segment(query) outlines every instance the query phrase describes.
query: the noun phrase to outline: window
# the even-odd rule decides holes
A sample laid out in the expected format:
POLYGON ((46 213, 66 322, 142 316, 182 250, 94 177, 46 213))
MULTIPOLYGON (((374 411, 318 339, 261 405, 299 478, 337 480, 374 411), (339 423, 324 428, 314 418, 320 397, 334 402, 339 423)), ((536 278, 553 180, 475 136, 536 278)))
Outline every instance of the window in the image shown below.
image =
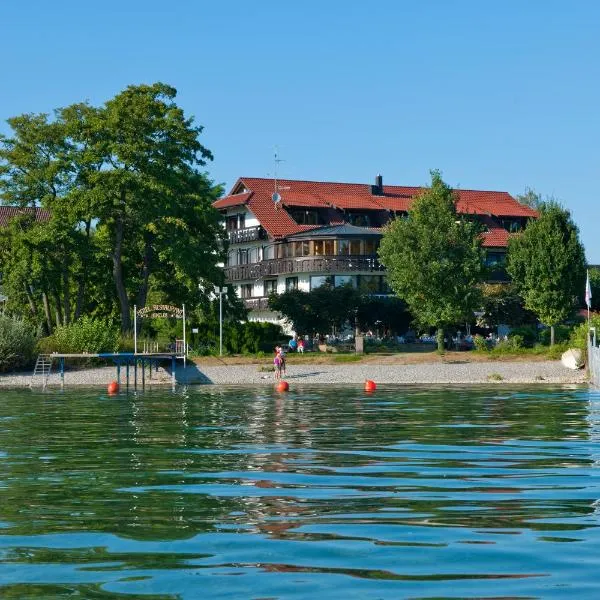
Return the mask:
POLYGON ((369 294, 376 294, 381 292, 382 286, 382 276, 376 275, 360 275, 359 278, 359 289, 363 292, 369 294))
POLYGON ((240 265, 244 265, 249 263, 249 254, 247 249, 242 249, 238 250, 238 264, 240 265))
POLYGON ((298 277, 287 277, 285 281, 285 287, 286 291, 298 290, 298 277))
POLYGON ((334 281, 333 280, 333 276, 311 276, 310 281, 310 289, 312 290, 321 287, 325 285, 329 286, 333 286, 334 281))
POLYGON ((335 287, 349 286, 356 287, 356 277, 349 275, 334 275, 334 283, 335 287))
POLYGON ((348 222, 354 226, 369 227, 371 224, 370 215, 363 213, 348 213, 348 222))
POLYGON ((364 241, 364 255, 376 255, 379 245, 379 239, 368 239, 364 241))
POLYGON ((294 254, 296 257, 309 256, 309 241, 299 241, 294 243, 294 254))
POLYGON ((240 292, 241 298, 245 298, 244 299, 253 297, 252 296, 252 284, 242 284, 240 287, 240 292))
POLYGON ((339 239, 337 244, 338 248, 338 254, 341 255, 347 255, 349 254, 350 246, 349 240, 341 239, 339 239))
POLYGON ((290 242, 290 244, 286 243, 282 243, 278 245, 277 250, 277 257, 280 258, 289 258, 292 256, 293 246, 290 242))
POLYGON ((267 296, 277 293, 277 282, 276 278, 271 280, 265 280, 264 283, 264 295, 267 296))
POLYGON ((233 231, 239 229, 245 228, 245 214, 241 213, 242 214, 231 215, 227 216, 225 220, 226 224, 226 231, 233 231))
POLYGON ((265 260, 274 259, 275 257, 275 246, 273 245, 263 246, 263 259, 265 260))
POLYGON ((505 266, 506 262, 506 254, 503 252, 487 252, 486 256, 485 261, 486 266, 491 267, 501 267, 505 266))
POLYGON ((314 242, 314 254, 318 256, 330 256, 334 254, 334 244, 333 240, 318 240, 314 242))
POLYGON ((295 209, 290 212, 293 219, 299 224, 312 225, 316 225, 320 224, 320 220, 318 212, 315 210, 303 210, 295 209))

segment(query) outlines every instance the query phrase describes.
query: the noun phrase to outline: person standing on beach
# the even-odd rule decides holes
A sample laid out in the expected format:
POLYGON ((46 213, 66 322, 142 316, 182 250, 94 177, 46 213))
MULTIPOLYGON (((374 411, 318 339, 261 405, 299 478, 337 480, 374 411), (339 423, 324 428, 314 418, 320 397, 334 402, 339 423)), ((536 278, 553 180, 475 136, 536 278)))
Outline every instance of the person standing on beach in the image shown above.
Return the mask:
POLYGON ((277 380, 281 379, 281 356, 278 351, 278 347, 277 346, 275 356, 273 360, 275 372, 275 379, 277 380))
POLYGON ((303 354, 304 352, 304 340, 305 339, 301 338, 298 341, 298 345, 297 349, 298 353, 303 354))

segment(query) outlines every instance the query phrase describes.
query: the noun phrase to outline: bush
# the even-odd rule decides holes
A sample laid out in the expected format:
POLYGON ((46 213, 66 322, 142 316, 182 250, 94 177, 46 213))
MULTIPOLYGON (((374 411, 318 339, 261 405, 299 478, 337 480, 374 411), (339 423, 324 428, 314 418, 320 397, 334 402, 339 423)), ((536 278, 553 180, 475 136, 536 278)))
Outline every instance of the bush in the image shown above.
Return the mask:
MULTIPOLYGON (((580 349, 585 357, 587 357, 587 349, 588 331, 589 331, 587 322, 585 322, 572 329, 569 339, 569 346, 580 349)), ((596 314, 591 317, 589 326, 596 327, 596 333, 597 341, 600 340, 600 314, 596 314)))
POLYGON ((118 329, 112 321, 100 320, 95 320, 89 317, 83 317, 76 322, 66 325, 57 327, 52 335, 39 341, 39 347, 43 353, 84 353, 117 352, 120 344, 120 334, 118 329))
MULTIPOLYGON (((234 354, 242 354, 271 353, 276 344, 281 344, 285 337, 280 326, 276 324, 267 322, 225 322, 223 326, 223 352, 234 354)), ((200 341, 193 344, 192 351, 194 355, 204 356, 218 352, 219 346, 219 336, 218 325, 203 323, 197 326, 199 331, 194 339, 200 341)))
MULTIPOLYGON (((564 325, 558 325, 554 327, 555 331, 555 343, 561 343, 569 340, 573 327, 564 325)), ((539 340, 542 344, 546 345, 550 345, 550 335, 551 333, 550 328, 545 328, 539 332, 539 340)))
POLYGON ((27 366, 32 360, 36 343, 38 338, 37 331, 35 327, 19 319, 11 317, 0 315, 0 372, 4 372, 27 366))
POLYGON ((486 341, 484 337, 480 335, 475 335, 473 339, 474 346, 477 351, 486 351, 488 350, 488 346, 486 341))
POLYGON ((538 340, 538 332, 536 327, 531 325, 523 325, 525 326, 516 327, 512 329, 508 335, 509 339, 516 337, 520 337, 520 347, 532 348, 538 340))

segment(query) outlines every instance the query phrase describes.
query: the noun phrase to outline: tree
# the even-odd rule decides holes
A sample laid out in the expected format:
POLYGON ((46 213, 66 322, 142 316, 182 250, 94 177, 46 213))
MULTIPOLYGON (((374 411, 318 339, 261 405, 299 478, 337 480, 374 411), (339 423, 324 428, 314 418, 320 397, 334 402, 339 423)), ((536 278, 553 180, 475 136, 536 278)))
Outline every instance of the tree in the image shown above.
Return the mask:
POLYGON ((117 308, 124 332, 130 329, 131 305, 145 306, 151 289, 164 301, 189 302, 198 300, 198 282, 203 281, 223 285, 223 273, 217 264, 223 260, 225 237, 218 212, 211 206, 221 192, 202 170, 212 155, 198 140, 202 130, 175 104, 176 89, 161 83, 131 86, 98 108, 81 102, 55 111, 52 121, 47 115, 25 115, 8 120, 13 132, 11 137, 0 137, 0 199, 10 205, 43 207, 49 211, 51 220, 11 231, 9 242, 3 243, 2 262, 20 264, 11 287, 26 294, 32 314, 41 314, 36 305, 41 300, 47 314, 55 312, 57 324, 65 324, 85 313, 97 312, 107 317, 117 308), (9 247, 21 248, 18 255, 9 247), (112 277, 112 290, 107 284, 112 277))
POLYGON ((480 306, 481 292, 478 285, 484 278, 484 252, 479 224, 457 215, 453 190, 444 183, 438 171, 431 171, 431 187, 425 189, 414 201, 406 218, 396 218, 385 229, 378 255, 388 271, 388 282, 395 293, 407 303, 409 311, 420 325, 437 327, 438 350, 443 350, 444 328, 471 318, 474 310, 480 306))
POLYGON ((516 195, 516 198, 518 202, 531 208, 537 210, 542 206, 543 202, 542 195, 538 192, 531 188, 527 187, 524 193, 516 195))
POLYGON ((596 311, 600 311, 600 268, 590 268, 589 270, 590 286, 592 294, 591 303, 591 310, 596 311))
POLYGON ((336 328, 340 328, 347 322, 354 324, 354 320, 362 300, 361 294, 354 288, 350 286, 344 286, 335 288, 325 285, 308 292, 293 290, 280 295, 272 295, 269 299, 269 307, 290 321, 296 333, 314 335, 318 333, 323 334, 336 328))
POLYGON ((512 284, 492 284, 484 283, 482 286, 482 310, 484 314, 478 320, 478 325, 489 327, 496 327, 501 324, 505 324, 511 327, 515 327, 527 323, 535 323, 535 315, 523 307, 523 300, 518 294, 512 284))
POLYGON ((539 320, 544 324, 551 327, 551 345, 554 345, 554 326, 564 321, 571 313, 577 302, 577 298, 583 295, 585 284, 585 258, 583 246, 579 240, 578 229, 572 220, 569 212, 553 200, 540 205, 540 217, 529 224, 521 235, 512 237, 509 241, 507 260, 507 269, 515 287, 523 299, 525 307, 535 313, 539 320))

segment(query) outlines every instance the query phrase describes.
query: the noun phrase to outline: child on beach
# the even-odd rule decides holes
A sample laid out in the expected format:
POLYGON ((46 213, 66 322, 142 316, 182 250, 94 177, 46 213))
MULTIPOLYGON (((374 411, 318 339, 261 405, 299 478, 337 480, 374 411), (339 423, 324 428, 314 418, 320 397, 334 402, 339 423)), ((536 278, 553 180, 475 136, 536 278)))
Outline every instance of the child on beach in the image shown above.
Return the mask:
POLYGON ((281 357, 277 350, 273 361, 275 370, 275 379, 277 380, 281 378, 281 357))

